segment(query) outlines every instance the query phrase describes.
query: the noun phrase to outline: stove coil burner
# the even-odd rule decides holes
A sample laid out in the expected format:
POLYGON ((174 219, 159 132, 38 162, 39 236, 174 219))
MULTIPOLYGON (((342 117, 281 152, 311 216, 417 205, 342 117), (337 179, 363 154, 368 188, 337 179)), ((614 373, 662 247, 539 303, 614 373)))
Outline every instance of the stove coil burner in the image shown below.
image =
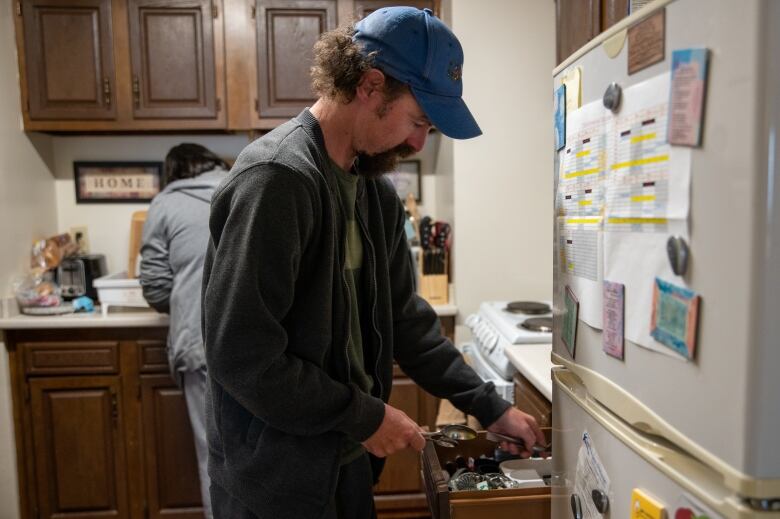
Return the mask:
POLYGON ((552 317, 536 317, 534 318, 530 318, 517 325, 519 329, 520 328, 526 329, 531 331, 548 333, 552 332, 552 317))
POLYGON ((510 313, 520 313, 528 315, 540 315, 550 313, 551 309, 549 305, 545 303, 529 301, 516 301, 508 303, 504 310, 510 313))

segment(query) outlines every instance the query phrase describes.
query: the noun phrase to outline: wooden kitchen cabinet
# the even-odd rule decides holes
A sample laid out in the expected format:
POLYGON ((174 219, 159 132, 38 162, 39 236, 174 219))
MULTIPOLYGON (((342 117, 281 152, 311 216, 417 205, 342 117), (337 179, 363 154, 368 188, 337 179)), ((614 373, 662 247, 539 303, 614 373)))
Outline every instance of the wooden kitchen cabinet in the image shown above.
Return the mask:
POLYGON ((133 105, 133 118, 138 119, 217 119, 221 102, 216 93, 217 74, 215 62, 214 27, 213 19, 218 17, 219 6, 216 0, 128 0, 129 26, 129 42, 131 53, 131 65, 133 105))
POLYGON ((11 330, 5 332, 5 343, 9 353, 22 518, 77 518, 92 517, 201 519, 203 515, 195 451, 184 397, 168 373, 165 351, 166 328, 93 328, 65 330, 11 330))
POLYGON ((539 426, 544 428, 548 427, 552 427, 552 405, 550 401, 520 373, 514 374, 514 385, 515 407, 535 418, 539 426))
POLYGON ((220 0, 19 0, 16 4, 16 32, 24 128, 29 131, 68 131, 89 132, 155 130, 191 130, 226 129, 226 115, 221 101, 225 94, 224 39, 220 0))
POLYGON ((127 467, 125 461, 124 421, 121 408, 121 385, 118 376, 96 376, 74 377, 57 377, 32 378, 29 382, 32 442, 35 459, 34 465, 39 517, 77 518, 86 517, 126 517, 128 508, 127 483, 127 467))
POLYGON ((112 120, 116 118, 115 87, 115 70, 113 57, 111 0, 74 0, 59 3, 46 0, 27 0, 21 10, 24 29, 24 44, 20 51, 20 64, 26 66, 28 110, 27 117, 31 120, 59 119, 64 120, 112 120))
POLYGON ((139 375, 138 392, 140 403, 142 449, 147 513, 150 518, 202 519, 203 515, 195 447, 186 402, 182 391, 170 377, 164 341, 147 339, 136 342, 138 354, 137 361, 139 375))
POLYGON ((556 0, 556 45, 557 63, 560 63, 589 41, 628 15, 628 6, 629 0, 556 0))
POLYGON ((296 116, 304 107, 313 105, 317 99, 310 89, 309 70, 313 62, 312 48, 322 33, 334 29, 337 25, 337 0, 257 0, 255 8, 256 16, 257 93, 256 116, 259 121, 268 118, 281 118, 286 119, 296 116))
POLYGON ((167 374, 141 375, 140 380, 145 468, 146 492, 148 502, 149 518, 160 518, 203 519, 200 488, 198 477, 198 467, 187 407, 182 391, 167 374))

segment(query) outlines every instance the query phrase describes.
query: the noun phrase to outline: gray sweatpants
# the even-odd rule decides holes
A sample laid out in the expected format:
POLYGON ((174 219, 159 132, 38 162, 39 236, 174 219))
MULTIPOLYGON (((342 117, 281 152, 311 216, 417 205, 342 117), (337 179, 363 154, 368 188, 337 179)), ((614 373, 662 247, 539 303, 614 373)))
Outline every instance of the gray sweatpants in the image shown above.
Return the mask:
POLYGON ((192 428, 198 464, 199 476, 205 519, 213 519, 210 496, 210 481, 207 468, 208 460, 208 450, 206 434, 205 411, 205 395, 207 380, 206 367, 194 371, 184 371, 180 372, 185 399, 192 428))

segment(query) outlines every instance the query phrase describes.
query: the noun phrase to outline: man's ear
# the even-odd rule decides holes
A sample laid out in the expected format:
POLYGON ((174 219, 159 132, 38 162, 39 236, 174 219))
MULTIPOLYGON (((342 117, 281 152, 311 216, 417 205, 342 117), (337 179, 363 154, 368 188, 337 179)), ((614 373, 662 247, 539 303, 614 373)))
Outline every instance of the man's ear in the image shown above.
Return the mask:
POLYGON ((383 96, 385 81, 385 76, 383 72, 375 68, 372 68, 364 73, 357 87, 356 96, 360 100, 365 101, 369 100, 372 95, 376 95, 383 96))

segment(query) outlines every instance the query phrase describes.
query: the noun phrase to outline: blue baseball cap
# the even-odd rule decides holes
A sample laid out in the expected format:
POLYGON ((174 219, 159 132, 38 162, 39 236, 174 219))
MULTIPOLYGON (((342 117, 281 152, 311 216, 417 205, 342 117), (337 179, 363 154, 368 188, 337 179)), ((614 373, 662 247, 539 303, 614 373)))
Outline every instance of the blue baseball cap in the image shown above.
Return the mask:
POLYGON ((434 126, 450 138, 467 139, 483 134, 462 98, 462 82, 463 52, 459 41, 449 28, 427 8, 422 10, 411 7, 389 7, 376 10, 356 24, 353 38, 366 56, 373 53, 374 65, 392 77, 408 85, 413 95, 434 126))

